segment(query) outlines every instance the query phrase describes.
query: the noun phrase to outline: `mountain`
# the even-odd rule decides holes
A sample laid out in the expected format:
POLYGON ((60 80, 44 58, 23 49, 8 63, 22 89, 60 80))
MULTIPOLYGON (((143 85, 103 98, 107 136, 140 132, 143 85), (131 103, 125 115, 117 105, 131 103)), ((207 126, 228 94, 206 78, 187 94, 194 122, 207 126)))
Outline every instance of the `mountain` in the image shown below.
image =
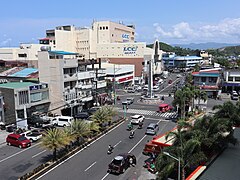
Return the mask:
POLYGON ((206 43, 198 43, 182 44, 174 44, 171 46, 177 46, 182 48, 197 49, 202 50, 211 49, 215 49, 231 46, 235 46, 240 45, 240 44, 236 44, 222 43, 208 42, 206 43))

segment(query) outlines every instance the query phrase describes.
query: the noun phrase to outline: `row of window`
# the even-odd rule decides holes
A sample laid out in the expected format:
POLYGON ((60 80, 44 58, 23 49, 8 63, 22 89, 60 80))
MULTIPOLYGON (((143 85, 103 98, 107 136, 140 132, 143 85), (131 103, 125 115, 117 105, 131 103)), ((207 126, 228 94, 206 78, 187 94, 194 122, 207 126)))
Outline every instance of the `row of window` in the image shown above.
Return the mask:
POLYGON ((103 30, 108 30, 108 26, 100 26, 100 28, 98 29, 103 30))
POLYGON ((234 82, 232 81, 236 82, 240 82, 240 77, 228 77, 228 81, 231 81, 234 82))
MULTIPOLYGON (((44 100, 48 100, 49 98, 49 92, 47 91, 41 91, 43 92, 39 92, 31 93, 30 96, 30 103, 32 103, 44 100)), ((27 90, 25 91, 19 91, 18 94, 18 103, 19 105, 28 104, 29 102, 29 94, 27 90)))

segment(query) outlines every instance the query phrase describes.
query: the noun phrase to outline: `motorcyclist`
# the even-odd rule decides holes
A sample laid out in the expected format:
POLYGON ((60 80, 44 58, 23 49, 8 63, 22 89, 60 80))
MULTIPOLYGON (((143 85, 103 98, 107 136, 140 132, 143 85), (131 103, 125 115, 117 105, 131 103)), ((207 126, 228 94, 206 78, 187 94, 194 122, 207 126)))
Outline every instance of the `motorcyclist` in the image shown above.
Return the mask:
POLYGON ((142 128, 143 124, 142 120, 141 122, 140 120, 139 125, 138 123, 140 130, 142 128))
POLYGON ((111 153, 113 149, 113 146, 109 145, 108 147, 108 151, 111 153))
POLYGON ((130 137, 132 137, 133 139, 135 132, 133 131, 134 130, 130 131, 130 137))
POLYGON ((130 122, 128 125, 128 129, 131 130, 133 129, 133 126, 130 122))

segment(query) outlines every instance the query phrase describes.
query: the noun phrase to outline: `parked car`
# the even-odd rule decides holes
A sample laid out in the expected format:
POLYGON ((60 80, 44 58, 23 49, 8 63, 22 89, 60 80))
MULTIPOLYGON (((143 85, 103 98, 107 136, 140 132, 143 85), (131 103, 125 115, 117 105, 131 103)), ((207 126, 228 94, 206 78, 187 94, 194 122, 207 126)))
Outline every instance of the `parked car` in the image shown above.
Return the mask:
POLYGON ((159 130, 159 128, 158 124, 154 123, 150 123, 147 127, 146 132, 145 134, 154 135, 156 135, 159 130))
POLYGON ((8 145, 12 145, 16 146, 20 148, 25 148, 31 146, 31 141, 25 137, 19 134, 9 134, 6 139, 7 146, 8 145))
POLYGON ((41 128, 38 128, 31 130, 32 133, 41 134, 44 136, 46 132, 47 131, 51 129, 57 128, 56 127, 52 125, 47 125, 49 126, 45 126, 41 128))
POLYGON ((182 75, 180 74, 178 74, 177 77, 178 78, 182 77, 182 75))
POLYGON ((27 118, 27 122, 28 126, 33 127, 41 127, 46 124, 50 124, 50 120, 41 118, 42 117, 35 115, 33 115, 27 118))
POLYGON ((41 137, 42 139, 42 134, 40 133, 38 133, 30 131, 27 131, 20 134, 21 135, 25 137, 31 141, 32 142, 34 142, 40 139, 41 137))
POLYGON ((154 85, 156 86, 153 86, 153 91, 159 91, 160 89, 158 85, 154 85))
POLYGON ((238 100, 238 95, 236 91, 231 94, 231 99, 234 100, 238 100))
POLYGON ((110 164, 108 166, 108 172, 111 173, 118 173, 116 174, 124 173, 128 168, 129 167, 132 165, 136 165, 136 158, 133 154, 129 153, 123 153, 125 154, 120 154, 114 158, 110 164))
POLYGON ((128 101, 128 105, 132 104, 134 102, 134 98, 132 97, 128 97, 129 98, 126 98, 127 103, 128 101))
POLYGON ((74 116, 75 119, 89 119, 89 113, 87 112, 81 112, 75 115, 74 116))
POLYGON ((172 110, 174 108, 168 104, 160 104, 158 109, 157 112, 162 113, 164 113, 172 110))
POLYGON ((143 122, 145 118, 143 115, 133 115, 135 116, 131 116, 131 121, 130 119, 131 124, 139 124, 139 122, 143 122))

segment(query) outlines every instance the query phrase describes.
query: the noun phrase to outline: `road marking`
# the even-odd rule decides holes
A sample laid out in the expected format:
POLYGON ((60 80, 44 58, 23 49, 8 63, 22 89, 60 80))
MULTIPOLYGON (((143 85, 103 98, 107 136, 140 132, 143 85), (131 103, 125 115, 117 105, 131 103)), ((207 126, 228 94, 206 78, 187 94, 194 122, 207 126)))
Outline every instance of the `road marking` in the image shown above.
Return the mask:
MULTIPOLYGON (((159 119, 153 118, 146 118, 145 116, 145 119, 152 120, 159 121, 159 119)), ((161 119, 161 121, 166 122, 170 121, 169 120, 161 119)))
POLYGON ((122 142, 120 141, 112 147, 114 147, 114 148, 119 144, 122 142))
POLYGON ((101 180, 104 180, 109 174, 108 172, 101 180))
POLYGON ((34 158, 39 155, 47 151, 45 150, 42 151, 38 153, 31 157, 34 158))
POLYGON ((37 178, 35 179, 37 180, 41 179, 43 177, 58 167, 64 163, 78 154, 94 143, 100 139, 104 137, 104 136, 112 131, 117 128, 124 123, 126 122, 124 121, 122 122, 118 125, 103 135, 98 138, 88 145, 79 151, 63 161, 54 167, 43 174, 37 178))
POLYGON ((88 168, 85 169, 85 172, 90 169, 90 168, 96 164, 96 160, 95 162, 91 164, 88 168))
POLYGON ((143 139, 148 135, 144 135, 142 139, 129 151, 127 152, 130 153, 143 141, 143 139))
POLYGON ((12 156, 9 156, 1 160, 0 159, 0 163, 5 161, 19 154, 32 148, 42 143, 40 142, 36 144, 23 150, 11 155, 12 156))

